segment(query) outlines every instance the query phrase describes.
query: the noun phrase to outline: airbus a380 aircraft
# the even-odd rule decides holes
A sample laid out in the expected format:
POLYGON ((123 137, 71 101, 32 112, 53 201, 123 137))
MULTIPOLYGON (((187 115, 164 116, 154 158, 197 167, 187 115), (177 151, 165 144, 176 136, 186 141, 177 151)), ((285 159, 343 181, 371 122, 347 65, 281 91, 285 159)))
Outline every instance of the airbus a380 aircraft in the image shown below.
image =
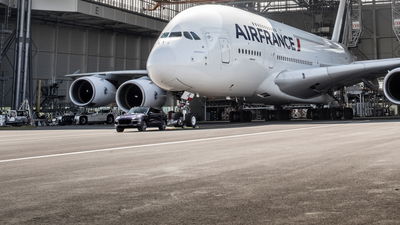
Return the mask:
MULTIPOLYGON (((217 5, 203 5, 190 8, 182 12, 170 21, 155 44, 148 58, 147 71, 120 71, 90 74, 70 75, 78 78, 72 84, 70 90, 71 101, 80 106, 109 104, 115 98, 119 107, 126 111, 135 106, 161 107, 165 102, 167 92, 180 93, 184 91, 210 97, 226 97, 244 99, 248 102, 282 105, 296 103, 327 104, 335 100, 329 94, 339 88, 386 75, 384 82, 384 94, 393 103, 400 104, 400 67, 400 59, 371 60, 354 62, 352 55, 339 43, 342 36, 345 11, 345 0, 341 0, 331 41, 312 34, 236 8, 217 5), (128 80, 131 74, 147 74, 151 80, 144 78, 128 80)), ((328 110, 328 114, 336 114, 332 118, 343 117, 351 118, 352 112, 342 108, 328 110)), ((241 121, 248 120, 248 114, 239 111, 231 113, 231 121, 241 121)), ((312 110, 314 119, 327 110, 312 110)))

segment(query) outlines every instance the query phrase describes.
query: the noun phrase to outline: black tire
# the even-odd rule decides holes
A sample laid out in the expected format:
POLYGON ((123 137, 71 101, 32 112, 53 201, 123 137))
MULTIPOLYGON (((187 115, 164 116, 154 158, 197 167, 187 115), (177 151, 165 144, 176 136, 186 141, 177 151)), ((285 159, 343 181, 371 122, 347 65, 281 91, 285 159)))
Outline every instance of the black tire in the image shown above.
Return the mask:
POLYGON ((122 127, 116 127, 116 131, 119 132, 117 133, 124 132, 124 128, 122 127))
POLYGON ((112 115, 108 115, 106 121, 107 124, 113 124, 114 122, 114 116, 112 115))
POLYGON ((231 123, 235 122, 235 111, 231 111, 229 114, 229 120, 231 123))
POLYGON ((138 126, 138 131, 142 131, 140 132, 146 131, 147 127, 147 126, 146 122, 142 122, 144 123, 139 127, 138 126))
POLYGON ((344 120, 352 120, 353 118, 353 109, 351 108, 345 108, 344 111, 343 116, 344 120))
POLYGON ((314 109, 309 108, 308 110, 307 108, 307 113, 306 117, 307 119, 311 119, 312 121, 314 113, 314 109))
POLYGON ((159 130, 162 131, 166 129, 166 123, 163 119, 160 126, 159 125, 159 130))
POLYGON ((86 116, 81 116, 79 119, 79 124, 82 125, 86 125, 88 122, 88 120, 86 116))
POLYGON ((343 109, 339 108, 332 108, 330 111, 331 119, 334 120, 341 120, 343 116, 343 109))
POLYGON ((197 124, 197 120, 196 116, 191 113, 188 113, 185 118, 185 124, 188 128, 189 127, 195 128, 197 124))
POLYGON ((267 109, 264 113, 264 118, 266 122, 271 120, 270 115, 270 111, 268 110, 267 109))
POLYGON ((240 122, 241 116, 240 112, 236 111, 232 111, 231 113, 230 111, 230 122, 234 123, 236 122, 240 122))

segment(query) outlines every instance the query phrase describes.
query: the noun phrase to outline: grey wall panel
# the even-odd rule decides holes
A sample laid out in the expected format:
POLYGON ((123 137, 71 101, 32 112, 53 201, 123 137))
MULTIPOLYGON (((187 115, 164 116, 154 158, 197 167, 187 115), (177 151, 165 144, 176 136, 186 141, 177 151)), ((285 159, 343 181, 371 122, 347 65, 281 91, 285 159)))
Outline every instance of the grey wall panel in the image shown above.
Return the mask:
POLYGON ((55 26, 49 25, 43 25, 33 24, 32 29, 32 35, 35 47, 41 51, 45 51, 52 52, 54 51, 55 43, 55 35, 56 31, 55 26))
POLYGON ((371 9, 363 9, 362 12, 362 21, 363 31, 361 35, 362 39, 364 37, 371 37, 372 34, 373 36, 373 13, 371 9))
POLYGON ((397 57, 397 55, 398 51, 395 51, 396 46, 398 46, 397 41, 397 39, 393 38, 382 38, 378 39, 378 47, 380 50, 378 53, 378 58, 390 58, 397 57))
POLYGON ((99 34, 100 44, 99 48, 100 52, 100 56, 106 57, 110 57, 113 56, 114 44, 114 37, 113 33, 107 32, 102 32, 100 33, 99 34))
POLYGON ((143 68, 145 67, 141 67, 140 60, 136 60, 128 59, 126 61, 126 69, 131 70, 137 68, 143 68))
POLYGON ((125 59, 120 58, 116 58, 118 59, 115 59, 115 70, 124 70, 125 68, 125 59))
POLYGON ((68 54, 62 53, 58 53, 56 57, 56 63, 55 78, 65 78, 63 77, 67 74, 69 74, 70 60, 70 55, 68 54))
POLYGON ((374 50, 373 48, 374 44, 373 39, 362 39, 360 43, 358 45, 357 49, 361 51, 362 52, 364 56, 359 56, 359 60, 361 60, 365 58, 369 59, 374 58, 374 50))
POLYGON ((87 71, 84 72, 94 72, 99 71, 98 68, 98 57, 96 56, 88 56, 87 63, 87 71))
POLYGON ((122 34, 117 34, 115 40, 115 56, 119 58, 123 58, 125 57, 126 45, 125 41, 126 37, 126 35, 122 34))
POLYGON ((45 79, 52 79, 53 72, 54 66, 54 54, 52 53, 42 52, 38 52, 36 56, 35 57, 35 64, 33 69, 34 73, 33 76, 34 78, 45 79))
POLYGON ((380 9, 376 9, 376 34, 378 37, 383 36, 393 36, 392 25, 391 21, 392 17, 391 9, 389 8, 382 8, 380 9))
POLYGON ((141 44, 141 38, 136 36, 127 36, 126 47, 126 57, 129 59, 136 59, 140 58, 141 52, 140 48, 141 44))
POLYGON ((71 28, 67 27, 62 28, 58 29, 57 36, 57 42, 56 44, 57 48, 57 52, 62 53, 71 53, 70 42, 70 32, 71 28))
POLYGON ((114 70, 114 61, 112 57, 99 57, 99 71, 110 71, 114 70))
POLYGON ((91 55, 98 55, 99 53, 99 31, 97 30, 89 30, 88 33, 88 41, 87 39, 88 47, 88 54, 91 55))
POLYGON ((81 54, 81 55, 86 53, 86 42, 84 41, 86 37, 86 32, 83 30, 75 29, 71 29, 70 36, 70 43, 71 53, 74 54, 81 54))
POLYGON ((87 56, 81 55, 70 55, 69 58, 69 69, 68 73, 73 73, 79 70, 80 71, 82 71, 85 67, 84 62, 85 64, 85 57, 87 56))

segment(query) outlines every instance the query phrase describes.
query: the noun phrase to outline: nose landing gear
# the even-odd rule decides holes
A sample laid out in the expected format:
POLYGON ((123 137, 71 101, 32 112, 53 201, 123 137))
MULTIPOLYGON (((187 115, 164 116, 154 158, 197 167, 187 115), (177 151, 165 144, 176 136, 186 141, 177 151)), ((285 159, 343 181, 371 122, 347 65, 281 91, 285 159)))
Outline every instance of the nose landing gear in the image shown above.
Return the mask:
POLYGON ((197 126, 197 119, 196 115, 190 112, 190 101, 194 99, 194 94, 189 92, 185 91, 180 97, 176 112, 172 111, 171 110, 168 114, 168 125, 176 127, 189 127, 196 128, 197 126))

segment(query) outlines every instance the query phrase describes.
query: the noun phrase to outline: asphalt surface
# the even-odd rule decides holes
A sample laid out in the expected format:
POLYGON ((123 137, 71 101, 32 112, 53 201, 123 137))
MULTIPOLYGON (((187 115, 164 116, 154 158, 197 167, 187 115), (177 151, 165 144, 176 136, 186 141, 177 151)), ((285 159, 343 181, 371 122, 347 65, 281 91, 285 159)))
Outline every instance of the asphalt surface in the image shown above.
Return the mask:
POLYGON ((400 121, 387 121, 317 122, 256 123, 231 125, 222 123, 204 125, 199 129, 172 129, 162 132, 150 129, 147 133, 133 130, 117 134, 111 127, 49 128, 30 130, 0 130, 0 224, 400 224, 400 121))

